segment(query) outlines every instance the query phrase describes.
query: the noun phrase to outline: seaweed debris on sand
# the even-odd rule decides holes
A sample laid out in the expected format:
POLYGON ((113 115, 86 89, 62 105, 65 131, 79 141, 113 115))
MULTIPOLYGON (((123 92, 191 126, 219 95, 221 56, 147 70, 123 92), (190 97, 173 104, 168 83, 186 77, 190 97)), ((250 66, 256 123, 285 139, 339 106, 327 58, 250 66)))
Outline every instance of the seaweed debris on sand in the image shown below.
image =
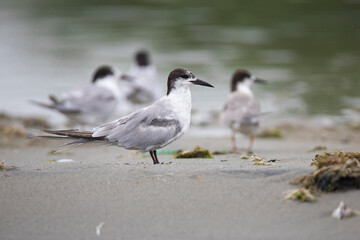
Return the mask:
POLYGON ((308 151, 308 152, 312 152, 321 151, 328 150, 326 146, 322 145, 319 145, 315 147, 308 151))
POLYGON ((250 157, 251 161, 255 162, 252 164, 257 165, 271 165, 268 162, 268 160, 266 158, 255 155, 253 155, 250 157))
POLYGON ((354 152, 336 152, 330 153, 326 152, 321 154, 316 155, 314 159, 311 164, 316 166, 317 170, 313 173, 296 179, 291 183, 296 184, 301 184, 301 187, 308 190, 312 193, 319 191, 326 192, 330 192, 338 190, 356 189, 360 189, 360 153, 354 152))
POLYGON ((262 132, 257 135, 257 137, 262 138, 283 138, 283 135, 279 128, 274 128, 270 129, 266 129, 262 131, 262 132))
POLYGON ((312 159, 311 165, 315 165, 318 169, 320 169, 324 167, 338 165, 342 165, 346 164, 349 160, 355 160, 360 161, 360 152, 325 152, 321 154, 317 154, 314 159, 313 161, 312 159))
POLYGON ((298 188, 300 189, 290 190, 285 197, 285 199, 290 200, 288 199, 294 200, 298 200, 302 202, 315 202, 316 200, 316 199, 310 191, 304 188, 298 188))
POLYGON ((2 139, 7 138, 23 138, 27 135, 29 128, 49 128, 50 126, 46 120, 42 118, 38 117, 17 117, 8 115, 4 113, 0 113, 0 134, 2 138, 2 139))
POLYGON ((5 166, 5 162, 4 161, 0 163, 0 171, 8 171, 18 169, 18 167, 14 166, 7 167, 5 166))
POLYGON ((51 126, 44 117, 35 117, 37 116, 31 117, 22 117, 12 116, 5 113, 0 113, 0 124, 3 125, 15 124, 21 125, 25 128, 43 128, 48 129, 46 128, 51 128, 51 126))
POLYGON ((26 135, 26 131, 24 127, 20 125, 15 124, 17 125, 11 124, 13 125, 0 126, 0 133, 4 136, 13 138, 16 137, 25 137, 26 135))
POLYGON ((242 155, 241 159, 247 159, 251 158, 249 159, 254 162, 252 163, 255 165, 271 165, 270 163, 278 161, 277 159, 269 159, 271 160, 264 158, 266 157, 262 157, 254 154, 254 155, 249 156, 251 157, 243 156, 242 155))
POLYGON ((213 157, 210 151, 204 148, 202 148, 198 146, 196 146, 192 151, 188 151, 180 150, 176 153, 175 158, 213 158, 213 157))
POLYGON ((223 149, 219 150, 216 150, 212 152, 212 155, 219 155, 234 154, 239 154, 240 152, 236 150, 230 150, 223 149))

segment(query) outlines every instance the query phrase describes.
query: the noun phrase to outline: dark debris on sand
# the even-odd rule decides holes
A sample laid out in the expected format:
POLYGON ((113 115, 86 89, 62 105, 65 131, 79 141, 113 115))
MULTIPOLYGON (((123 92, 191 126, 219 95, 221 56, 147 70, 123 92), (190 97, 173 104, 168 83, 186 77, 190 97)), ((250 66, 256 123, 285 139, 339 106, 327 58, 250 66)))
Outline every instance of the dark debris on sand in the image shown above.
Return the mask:
POLYGON ((327 152, 320 154, 316 155, 313 161, 312 160, 312 165, 316 165, 317 169, 314 173, 301 177, 297 179, 292 182, 294 184, 301 184, 301 187, 309 190, 312 192, 321 191, 326 192, 330 192, 338 190, 359 189, 360 187, 360 153, 354 152, 327 152))

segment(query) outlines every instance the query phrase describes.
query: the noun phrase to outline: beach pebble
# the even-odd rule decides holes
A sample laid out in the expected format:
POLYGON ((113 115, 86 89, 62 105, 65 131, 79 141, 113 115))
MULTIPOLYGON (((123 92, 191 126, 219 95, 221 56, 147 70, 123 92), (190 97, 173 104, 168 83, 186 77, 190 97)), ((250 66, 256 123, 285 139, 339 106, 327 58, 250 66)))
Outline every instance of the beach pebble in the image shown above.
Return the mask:
POLYGON ((62 163, 74 162, 74 160, 70 159, 69 159, 60 159, 55 162, 62 163))

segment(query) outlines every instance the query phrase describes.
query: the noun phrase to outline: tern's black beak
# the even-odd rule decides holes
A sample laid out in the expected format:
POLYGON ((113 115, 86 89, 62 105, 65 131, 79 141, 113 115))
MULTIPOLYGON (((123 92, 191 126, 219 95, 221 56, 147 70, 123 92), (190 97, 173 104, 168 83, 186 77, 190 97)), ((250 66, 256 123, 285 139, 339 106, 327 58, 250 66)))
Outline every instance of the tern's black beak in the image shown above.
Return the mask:
POLYGON ((210 84, 202 80, 198 79, 195 80, 189 82, 191 82, 196 85, 200 85, 208 87, 210 87, 214 88, 215 87, 210 84))
POLYGON ((253 81, 256 83, 265 84, 267 84, 267 80, 261 79, 262 78, 257 78, 253 81))

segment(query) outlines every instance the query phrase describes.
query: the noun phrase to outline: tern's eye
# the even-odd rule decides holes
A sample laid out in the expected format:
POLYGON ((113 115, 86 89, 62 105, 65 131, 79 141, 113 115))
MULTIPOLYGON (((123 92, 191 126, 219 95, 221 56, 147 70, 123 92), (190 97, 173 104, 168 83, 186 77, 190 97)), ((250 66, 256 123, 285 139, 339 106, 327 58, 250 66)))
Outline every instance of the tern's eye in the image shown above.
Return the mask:
POLYGON ((182 75, 179 77, 186 79, 189 77, 186 75, 182 75))

